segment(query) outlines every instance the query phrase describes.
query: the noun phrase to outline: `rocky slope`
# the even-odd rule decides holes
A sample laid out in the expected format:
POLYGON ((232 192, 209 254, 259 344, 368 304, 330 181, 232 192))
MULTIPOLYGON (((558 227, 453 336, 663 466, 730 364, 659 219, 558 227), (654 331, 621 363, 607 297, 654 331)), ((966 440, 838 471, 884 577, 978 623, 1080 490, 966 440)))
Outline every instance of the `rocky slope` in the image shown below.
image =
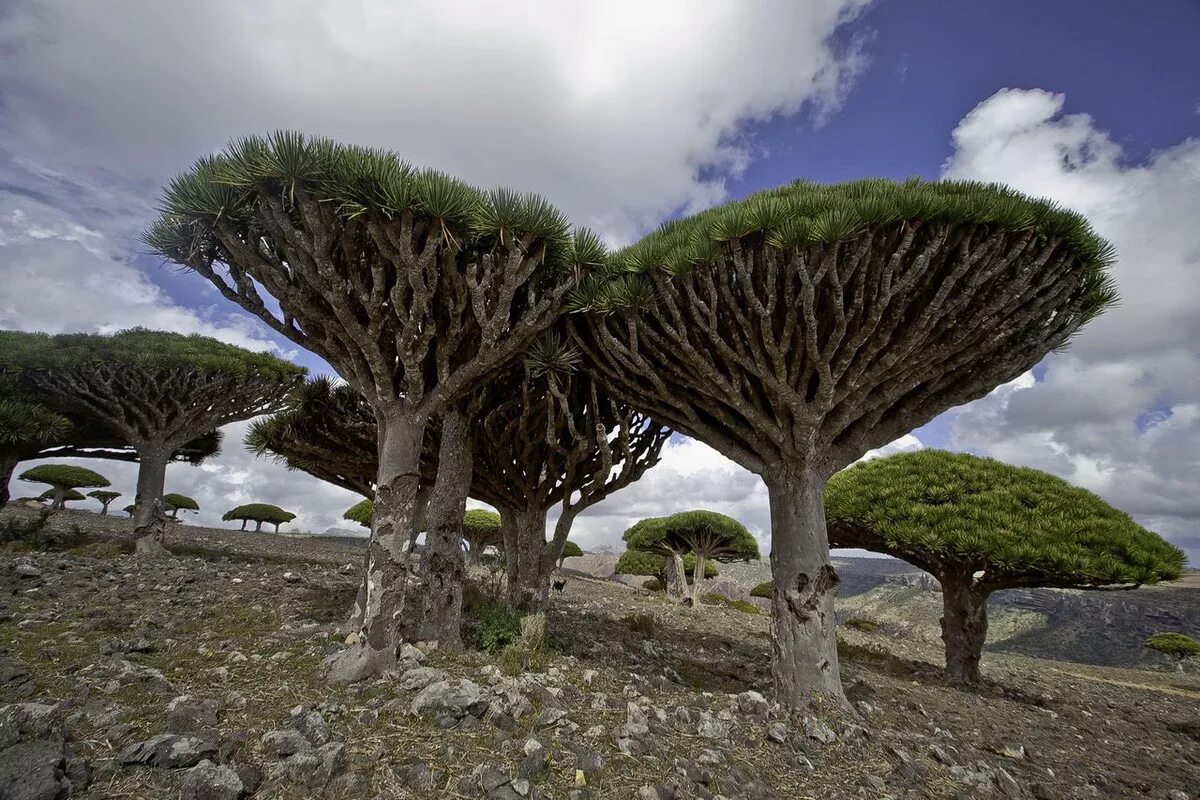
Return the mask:
POLYGON ((321 679, 321 659, 341 646, 335 632, 353 596, 361 551, 353 541, 282 547, 300 540, 225 533, 173 537, 179 552, 168 561, 137 561, 115 542, 65 543, 70 549, 45 553, 10 544, 0 555, 0 703, 0 797, 171 798, 626 798, 1194 798, 1200 795, 1200 680, 1168 673, 1085 667, 1002 653, 990 654, 984 666, 991 682, 979 692, 946 687, 935 667, 936 649, 919 640, 845 630, 843 673, 859 716, 786 720, 768 701, 769 647, 767 617, 715 606, 690 611, 643 592, 573 576, 547 616, 547 645, 536 669, 507 676, 503 658, 473 649, 457 654, 409 649, 397 674, 360 685, 329 687, 321 679))

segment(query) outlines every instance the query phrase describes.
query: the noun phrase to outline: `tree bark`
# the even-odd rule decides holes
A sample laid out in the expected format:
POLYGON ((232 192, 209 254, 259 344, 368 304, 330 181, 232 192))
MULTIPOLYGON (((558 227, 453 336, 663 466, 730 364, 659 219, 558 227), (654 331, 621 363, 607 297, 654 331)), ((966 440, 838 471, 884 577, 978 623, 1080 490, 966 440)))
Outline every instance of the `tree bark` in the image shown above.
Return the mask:
POLYGON ((673 551, 665 559, 664 573, 665 581, 665 590, 668 598, 681 601, 688 596, 689 590, 686 579, 686 569, 682 554, 673 551))
POLYGON ((9 484, 16 467, 19 461, 18 457, 12 453, 5 452, 0 455, 0 508, 6 507, 11 498, 9 484))
POLYGON ((172 450, 167 444, 160 442, 141 442, 132 444, 138 455, 139 466, 134 504, 134 529, 152 524, 153 516, 153 507, 156 500, 160 505, 158 511, 162 515, 161 502, 164 490, 166 469, 172 450))
POLYGON ((545 535, 546 511, 533 508, 512 511, 514 535, 514 541, 511 546, 506 542, 506 567, 508 602, 513 609, 526 613, 536 613, 538 588, 541 580, 541 567, 546 547, 545 535))
POLYGON ((942 636, 945 646, 946 676, 952 683, 975 684, 981 681, 980 665, 987 632, 987 600, 989 592, 974 585, 972 574, 962 575, 939 575, 943 598, 942 636))
POLYGON ((156 498, 145 504, 147 511, 148 521, 144 524, 135 523, 133 531, 136 538, 135 547, 135 556, 152 558, 164 556, 168 553, 165 547, 166 527, 166 517, 162 509, 161 502, 156 498))
POLYGON ((240 529, 241 531, 245 531, 248 520, 244 519, 243 518, 242 523, 240 529))
POLYGON ((548 602, 552 575, 556 569, 560 568, 564 558, 563 553, 573 522, 579 511, 572 508, 564 508, 555 524, 555 530, 549 545, 546 545, 543 538, 542 553, 538 559, 539 567, 538 579, 533 596, 533 601, 527 613, 539 613, 548 602))
POLYGON ((102 503, 102 507, 101 516, 107 516, 108 509, 110 501, 102 503))
POLYGON ((691 589, 691 595, 694 608, 699 609, 705 572, 706 560, 700 551, 696 551, 696 557, 693 572, 693 581, 691 589))
POLYGON ((430 498, 427 519, 426 546, 422 563, 422 571, 427 599, 427 613, 422 629, 421 639, 438 641, 440 647, 461 648, 461 609, 465 569, 463 553, 462 527, 466 501, 470 490, 473 466, 473 441, 470 418, 460 412, 448 412, 443 416, 438 471, 430 498))
POLYGON ((51 510, 58 510, 63 508, 65 503, 66 487, 54 486, 54 494, 51 506, 51 510))
POLYGON ((255 520, 256 525, 254 533, 255 532, 261 532, 261 527, 264 521, 260 520, 255 520))
MULTIPOLYGON (((347 636, 353 631, 358 631, 362 626, 366 606, 367 584, 367 566, 369 562, 369 555, 364 555, 363 577, 361 581, 349 619, 339 629, 341 636, 347 636)), ((416 503, 412 527, 408 539, 406 552, 413 553, 417 544, 417 540, 424 527, 422 523, 428 505, 430 490, 428 486, 422 485, 417 492, 416 503)))
POLYGON ((796 710, 818 705, 849 708, 840 681, 836 634, 835 601, 839 579, 831 563, 823 502, 824 478, 810 469, 780 469, 763 477, 768 487, 772 529, 771 564, 775 587, 772 603, 772 648, 773 674, 777 699, 783 706, 796 710))

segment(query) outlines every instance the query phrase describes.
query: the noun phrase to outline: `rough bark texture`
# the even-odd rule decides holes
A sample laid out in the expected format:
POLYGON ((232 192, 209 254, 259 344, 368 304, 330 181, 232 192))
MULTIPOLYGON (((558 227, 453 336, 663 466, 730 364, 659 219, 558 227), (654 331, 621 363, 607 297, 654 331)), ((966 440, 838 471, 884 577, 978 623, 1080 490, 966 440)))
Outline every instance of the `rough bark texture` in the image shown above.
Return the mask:
POLYGON ((686 578, 686 569, 682 554, 673 551, 666 557, 665 566, 665 589, 668 598, 675 600, 682 600, 688 596, 689 589, 686 578))
POLYGON ((988 590, 975 585, 972 575, 944 574, 940 577, 943 599, 942 636, 945 646, 946 674, 951 682, 973 684, 981 681, 980 665, 988 627, 987 610, 988 590))
POLYGON ((511 607, 526 614, 535 613, 538 605, 538 588, 541 582, 542 559, 546 548, 545 531, 547 513, 540 509, 527 509, 521 510, 503 509, 502 514, 502 528, 506 519, 510 521, 505 538, 505 556, 508 602, 511 607), (511 530, 511 546, 508 530, 511 530))
POLYGON ((462 536, 462 524, 473 469, 471 420, 462 412, 451 412, 443 415, 437 479, 430 496, 427 517, 426 546, 421 567, 427 609, 420 639, 439 641, 440 647, 461 648, 461 613, 463 580, 465 576, 462 536))
POLYGON ((847 706, 840 681, 836 636, 835 602, 839 580, 830 560, 822 497, 824 482, 819 476, 802 470, 780 471, 767 480, 771 512, 772 534, 771 566, 775 589, 772 601, 772 644, 773 674, 778 701, 793 708, 820 703, 847 706))
POLYGON ((134 533, 136 537, 135 548, 135 555, 141 557, 158 557, 166 555, 165 542, 167 527, 167 519, 159 499, 155 498, 146 504, 148 514, 144 514, 145 520, 142 524, 135 521, 134 528, 134 533))
POLYGON ((700 600, 703 594, 703 590, 706 560, 705 556, 700 551, 696 551, 695 565, 693 571, 693 581, 691 589, 691 595, 694 608, 700 608, 700 600))
POLYGON ((135 443, 139 458, 139 467, 134 502, 134 528, 150 524, 154 513, 155 500, 160 502, 164 491, 166 468, 172 448, 163 442, 143 442, 135 443))
POLYGON ((53 496, 51 506, 50 506, 52 510, 58 510, 64 507, 67 488, 60 486, 53 486, 53 496))

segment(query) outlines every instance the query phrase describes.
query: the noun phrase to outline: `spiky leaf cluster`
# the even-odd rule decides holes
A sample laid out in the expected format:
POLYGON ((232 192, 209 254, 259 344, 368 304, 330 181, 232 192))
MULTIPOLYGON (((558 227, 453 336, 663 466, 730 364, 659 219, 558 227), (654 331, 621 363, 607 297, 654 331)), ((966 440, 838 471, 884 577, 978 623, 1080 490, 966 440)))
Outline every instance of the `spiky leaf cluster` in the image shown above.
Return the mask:
POLYGON ((962 453, 927 450, 870 460, 845 470, 829 480, 824 498, 832 546, 863 547, 895 556, 937 573, 954 564, 957 571, 984 572, 979 583, 992 589, 1010 586, 1074 586, 1137 585, 1178 578, 1184 565, 1183 553, 1092 493, 1047 473, 962 453))
POLYGON ((109 490, 95 490, 87 493, 87 496, 96 499, 102 503, 106 504, 122 495, 118 492, 109 490))
POLYGON ((51 411, 38 404, 4 399, 0 399, 0 447, 14 450, 31 446, 39 447, 62 438, 72 428, 68 418, 51 411))
POLYGON ((221 518, 225 521, 247 520, 255 522, 264 522, 280 524, 292 521, 296 515, 272 504, 260 503, 251 503, 238 506, 225 513, 221 518))
POLYGON ((58 488, 69 488, 67 489, 98 487, 106 487, 110 485, 109 480, 102 475, 92 470, 78 466, 62 464, 42 464, 25 471, 19 476, 21 480, 39 483, 46 483, 58 488))

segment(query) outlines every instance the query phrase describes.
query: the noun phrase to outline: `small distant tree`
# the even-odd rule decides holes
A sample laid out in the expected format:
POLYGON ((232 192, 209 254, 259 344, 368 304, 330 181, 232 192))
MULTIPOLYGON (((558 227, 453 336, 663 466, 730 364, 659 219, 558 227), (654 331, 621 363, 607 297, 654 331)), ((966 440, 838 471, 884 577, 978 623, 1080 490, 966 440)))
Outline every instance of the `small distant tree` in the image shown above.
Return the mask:
POLYGON ((171 519, 178 520, 178 511, 183 510, 198 512, 200 508, 196 500, 188 496, 176 493, 168 493, 163 496, 162 500, 164 509, 171 519))
POLYGON ((162 499, 167 464, 179 448, 220 426, 277 410, 290 388, 306 373, 304 369, 274 356, 252 352, 208 337, 134 328, 111 335, 0 332, 0 370, 18 371, 22 382, 35 390, 50 408, 84 417, 136 451, 139 467, 135 500, 135 531, 138 535, 138 552, 150 555, 161 554, 165 527, 162 499))
MULTIPOLYGON (((52 500, 51 509, 61 509, 68 491, 81 488, 106 487, 111 484, 104 476, 87 468, 62 464, 43 464, 27 470, 19 476, 22 481, 51 484, 52 489, 49 493, 52 500)), ((70 498, 80 500, 84 499, 82 494, 77 498, 70 498)))
POLYGON ((758 557, 757 542, 744 526, 726 515, 704 510, 679 512, 668 517, 645 519, 631 527, 623 536, 629 549, 648 552, 668 560, 665 583, 671 596, 690 596, 693 604, 697 606, 708 562, 719 560, 750 560, 758 557), (691 589, 688 593, 684 557, 691 553, 695 559, 691 569, 691 589))
POLYGON ((754 597, 769 599, 773 596, 774 590, 774 585, 773 581, 767 581, 758 584, 751 590, 750 595, 754 597))
POLYGON ((225 521, 242 521, 241 530, 245 530, 247 521, 256 523, 255 532, 260 532, 263 522, 275 525, 275 532, 278 533, 280 524, 291 522, 296 515, 272 504, 260 503, 252 503, 239 506, 225 513, 222 518, 225 521))
POLYGON ((64 508, 67 502, 81 501, 86 499, 85 495, 74 489, 69 489, 59 494, 58 490, 54 489, 48 489, 36 498, 43 502, 59 502, 59 506, 51 506, 64 508))
POLYGON ((463 538, 466 549, 468 563, 475 564, 481 563, 483 553, 487 547, 502 544, 503 540, 500 515, 494 512, 481 509, 470 509, 465 512, 463 520, 463 538))
POLYGON ((568 539, 564 543, 556 564, 556 569, 561 569, 566 557, 579 557, 585 554, 578 544, 568 539))
POLYGON ((112 501, 121 496, 122 493, 108 490, 93 490, 86 495, 93 498, 102 504, 101 516, 106 516, 108 512, 108 508, 112 501))
POLYGON ((954 682, 976 683, 987 630, 987 600, 995 590, 1023 587, 1048 587, 1086 589, 1123 589, 1179 578, 1184 564, 1184 554, 1093 494, 1047 473, 962 453, 926 450, 862 462, 832 477, 824 496, 831 543, 838 547, 859 547, 897 557, 933 573, 941 583, 943 600, 942 637, 945 643, 946 674, 954 682))
MULTIPOLYGON (((628 548, 620 556, 614 571, 618 574, 646 576, 657 579, 671 596, 679 600, 688 595, 688 584, 692 582, 696 563, 695 555, 689 552, 682 556, 679 565, 675 568, 673 559, 657 553, 628 548)), ((719 576, 716 563, 710 560, 704 566, 704 579, 711 579, 719 576)))
POLYGON ((130 504, 121 509, 126 513, 132 518, 134 515, 136 508, 134 504, 130 504))
POLYGON ((1145 643, 1145 647, 1173 658, 1176 662, 1178 670, 1182 672, 1184 663, 1188 659, 1200 656, 1200 642, 1185 634, 1174 632, 1160 632, 1149 637, 1145 643))

